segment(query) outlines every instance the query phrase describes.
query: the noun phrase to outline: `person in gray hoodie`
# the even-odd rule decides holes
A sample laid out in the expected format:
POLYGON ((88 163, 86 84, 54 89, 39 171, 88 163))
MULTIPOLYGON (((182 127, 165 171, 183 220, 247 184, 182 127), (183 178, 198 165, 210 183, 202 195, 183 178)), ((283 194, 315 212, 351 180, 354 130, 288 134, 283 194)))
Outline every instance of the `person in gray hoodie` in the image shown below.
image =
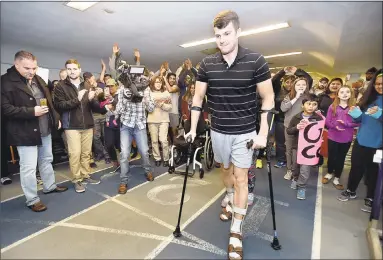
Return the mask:
POLYGON ((292 136, 287 134, 286 130, 289 126, 291 119, 296 115, 301 112, 301 108, 303 96, 303 94, 307 94, 309 91, 309 86, 308 82, 306 78, 300 77, 295 80, 292 86, 290 93, 286 96, 282 102, 280 107, 281 111, 285 113, 284 125, 285 127, 285 140, 286 150, 287 168, 287 172, 284 177, 287 180, 291 180, 294 169, 293 157, 297 156, 293 154, 292 146, 294 141, 292 136))

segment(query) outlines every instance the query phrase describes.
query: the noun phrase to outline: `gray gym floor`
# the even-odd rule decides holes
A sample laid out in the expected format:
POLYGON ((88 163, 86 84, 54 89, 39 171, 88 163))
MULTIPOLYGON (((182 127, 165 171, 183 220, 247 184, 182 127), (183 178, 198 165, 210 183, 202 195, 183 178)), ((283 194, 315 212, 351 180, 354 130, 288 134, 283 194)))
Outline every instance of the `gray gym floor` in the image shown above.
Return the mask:
MULTIPOLYGON (((119 176, 111 172, 110 166, 100 164, 94 175, 102 179, 102 184, 89 186, 84 194, 76 194, 68 180, 70 177, 68 164, 55 166, 57 181, 69 187, 69 191, 62 194, 41 195, 41 199, 48 207, 47 212, 35 213, 26 208, 17 174, 12 185, 1 186, 1 257, 5 259, 38 258, 49 258, 72 259, 76 258, 99 259, 103 258, 168 259, 227 259, 228 234, 230 224, 219 221, 220 203, 225 190, 220 179, 219 168, 207 173, 203 179, 199 179, 197 173, 188 183, 181 225, 183 237, 175 240, 172 233, 176 227, 183 180, 180 175, 166 174, 167 168, 160 167, 155 169, 156 181, 147 183, 140 167, 134 167, 128 193, 124 195, 117 195, 119 176)), ((270 246, 273 233, 266 166, 264 161, 264 169, 257 170, 255 191, 256 199, 253 206, 249 207, 244 229, 244 259, 259 259, 274 258, 285 259, 322 258, 365 259, 369 258, 365 232, 368 222, 369 215, 360 210, 365 192, 365 187, 362 182, 358 191, 359 199, 345 203, 339 202, 336 198, 340 193, 331 184, 323 185, 318 181, 318 173, 314 172, 311 177, 307 191, 307 200, 301 201, 296 199, 296 191, 290 189, 290 182, 283 179, 285 170, 272 167, 278 237, 283 249, 275 252, 270 246)), ((346 184, 348 172, 347 167, 342 177, 342 183, 346 184)), ((139 160, 132 163, 139 166, 139 160)))

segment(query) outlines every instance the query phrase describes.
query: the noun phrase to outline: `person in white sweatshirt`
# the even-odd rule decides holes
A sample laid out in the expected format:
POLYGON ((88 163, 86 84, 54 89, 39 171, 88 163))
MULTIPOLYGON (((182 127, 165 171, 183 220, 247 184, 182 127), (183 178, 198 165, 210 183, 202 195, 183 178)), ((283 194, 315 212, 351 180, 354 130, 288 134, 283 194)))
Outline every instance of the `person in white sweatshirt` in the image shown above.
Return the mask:
POLYGON ((161 166, 161 156, 159 148, 159 142, 161 143, 163 155, 163 166, 168 168, 169 152, 168 138, 169 121, 169 112, 172 108, 171 98, 170 94, 165 88, 164 82, 160 76, 154 76, 151 81, 150 85, 151 93, 151 97, 153 98, 155 105, 154 111, 148 114, 147 122, 150 135, 152 143, 153 155, 155 162, 156 166, 161 166))
POLYGON ((285 129, 285 140, 286 150, 287 168, 287 172, 284 177, 287 180, 291 180, 294 171, 296 166, 296 154, 293 154, 293 151, 292 147, 294 139, 292 136, 287 134, 286 130, 289 126, 291 119, 296 115, 302 110, 302 102, 303 94, 307 94, 309 91, 309 85, 306 78, 301 77, 296 79, 293 84, 290 93, 286 96, 282 102, 280 107, 281 111, 285 113, 284 125, 285 129))

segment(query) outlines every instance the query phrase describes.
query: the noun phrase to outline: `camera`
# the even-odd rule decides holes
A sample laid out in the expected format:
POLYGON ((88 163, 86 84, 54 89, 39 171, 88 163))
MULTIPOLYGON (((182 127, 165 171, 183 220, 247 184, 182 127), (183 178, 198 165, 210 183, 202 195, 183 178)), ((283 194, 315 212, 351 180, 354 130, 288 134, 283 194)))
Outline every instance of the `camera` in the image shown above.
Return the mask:
POLYGON ((116 60, 116 68, 120 75, 118 79, 124 86, 124 98, 125 98, 134 103, 141 103, 143 98, 145 89, 149 86, 149 82, 148 78, 144 76, 145 66, 137 65, 130 65, 125 62, 118 57, 116 60))

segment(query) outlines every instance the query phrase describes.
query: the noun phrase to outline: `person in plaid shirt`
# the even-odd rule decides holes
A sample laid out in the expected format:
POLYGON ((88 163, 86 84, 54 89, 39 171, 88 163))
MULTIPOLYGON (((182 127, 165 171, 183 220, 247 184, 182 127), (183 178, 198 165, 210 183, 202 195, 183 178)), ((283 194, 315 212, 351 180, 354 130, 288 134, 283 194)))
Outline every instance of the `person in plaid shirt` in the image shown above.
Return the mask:
POLYGON ((149 157, 149 151, 146 127, 146 110, 149 112, 153 112, 155 107, 154 101, 150 95, 150 90, 148 86, 144 91, 144 95, 142 102, 136 103, 132 102, 128 97, 132 95, 130 89, 125 87, 120 87, 118 94, 118 102, 116 107, 116 111, 120 116, 121 128, 120 126, 121 152, 120 164, 121 166, 121 172, 120 176, 121 180, 118 191, 119 194, 125 194, 127 191, 127 187, 129 176, 129 159, 133 138, 138 146, 138 150, 142 157, 143 162, 143 166, 145 170, 145 176, 148 181, 153 181, 154 177, 152 173, 149 157))

